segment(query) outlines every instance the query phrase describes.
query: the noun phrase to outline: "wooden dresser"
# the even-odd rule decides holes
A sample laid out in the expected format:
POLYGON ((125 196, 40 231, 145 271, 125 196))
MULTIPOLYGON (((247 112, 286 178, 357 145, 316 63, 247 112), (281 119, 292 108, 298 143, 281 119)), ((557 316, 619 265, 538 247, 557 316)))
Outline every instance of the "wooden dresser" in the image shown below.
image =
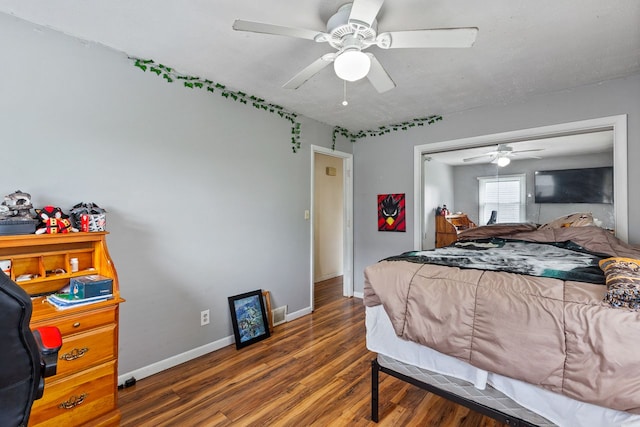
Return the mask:
POLYGON ((33 274, 39 277, 16 282, 32 296, 54 292, 68 284, 71 277, 94 274, 99 274, 113 279, 113 299, 106 301, 58 311, 41 296, 33 298, 32 329, 41 326, 57 326, 62 333, 63 345, 60 351, 56 375, 45 379, 44 397, 34 402, 28 426, 72 426, 89 425, 96 426, 119 425, 120 413, 117 406, 118 314, 119 304, 125 301, 120 298, 117 274, 106 246, 106 232, 79 233, 63 234, 0 236, 0 260, 11 260, 11 278, 15 281, 20 275, 33 274), (78 271, 71 273, 71 258, 78 259, 78 271))
POLYGON ((457 241, 458 235, 459 232, 467 229, 476 227, 476 224, 471 221, 466 214, 455 214, 451 215, 436 215, 436 239, 435 244, 436 248, 447 246, 457 241))

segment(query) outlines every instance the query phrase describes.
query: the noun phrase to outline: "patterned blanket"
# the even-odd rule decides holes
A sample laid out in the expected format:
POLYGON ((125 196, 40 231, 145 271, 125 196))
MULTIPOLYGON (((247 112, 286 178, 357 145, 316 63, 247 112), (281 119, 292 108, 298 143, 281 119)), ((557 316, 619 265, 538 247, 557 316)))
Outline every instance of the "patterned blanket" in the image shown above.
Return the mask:
POLYGON ((502 271, 541 277, 546 277, 598 284, 605 284, 604 275, 598 263, 609 255, 591 252, 570 241, 547 243, 538 243, 520 240, 496 238, 457 242, 451 246, 425 251, 412 251, 387 258, 383 261, 407 261, 417 263, 434 264, 462 268, 483 270, 502 271))

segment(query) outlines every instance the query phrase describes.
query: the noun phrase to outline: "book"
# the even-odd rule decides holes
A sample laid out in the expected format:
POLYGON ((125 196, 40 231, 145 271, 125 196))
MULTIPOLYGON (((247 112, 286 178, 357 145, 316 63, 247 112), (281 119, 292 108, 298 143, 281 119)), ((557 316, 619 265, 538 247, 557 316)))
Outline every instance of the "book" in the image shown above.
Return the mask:
POLYGON ((68 293, 57 293, 46 296, 46 300, 55 307, 59 309, 64 309, 76 307, 80 306, 104 301, 113 298, 112 294, 98 296, 79 299, 68 293))

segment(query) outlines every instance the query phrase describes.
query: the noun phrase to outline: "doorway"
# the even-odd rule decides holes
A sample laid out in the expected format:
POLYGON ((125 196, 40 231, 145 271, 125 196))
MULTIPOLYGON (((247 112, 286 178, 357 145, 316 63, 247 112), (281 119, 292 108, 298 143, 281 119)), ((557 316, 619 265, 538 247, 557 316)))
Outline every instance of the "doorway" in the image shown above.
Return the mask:
POLYGON ((346 297, 353 297, 353 279, 352 186, 352 155, 312 145, 311 171, 312 169, 311 188, 312 207, 310 216, 311 224, 311 253, 310 304, 312 311, 315 306, 315 283, 322 283, 324 290, 329 283, 340 288, 339 292, 346 297))

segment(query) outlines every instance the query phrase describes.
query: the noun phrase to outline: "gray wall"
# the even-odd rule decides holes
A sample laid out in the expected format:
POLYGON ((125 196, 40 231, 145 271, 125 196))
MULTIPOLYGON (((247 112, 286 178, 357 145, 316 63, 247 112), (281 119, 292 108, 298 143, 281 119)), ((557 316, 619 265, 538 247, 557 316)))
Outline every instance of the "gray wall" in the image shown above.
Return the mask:
POLYGON ((564 215, 576 212, 590 212, 602 222, 602 226, 609 228, 614 228, 615 218, 612 204, 581 204, 556 203, 538 204, 534 203, 534 172, 538 170, 546 170, 580 168, 607 166, 613 166, 613 156, 612 152, 577 156, 565 156, 540 160, 514 160, 507 167, 499 168, 493 164, 483 164, 454 167, 455 197, 455 210, 465 212, 478 224, 478 182, 477 177, 484 176, 508 175, 522 173, 526 173, 526 221, 542 224, 564 215))
MULTIPOLYGON (((287 305, 290 313, 310 308, 310 222, 304 219, 304 210, 310 209, 311 145, 331 146, 332 127, 303 118, 301 151, 293 155, 290 146, 290 124, 276 115, 202 91, 188 89, 134 68, 126 55, 53 32, 0 14, 3 65, 0 71, 0 123, 3 147, 0 196, 19 189, 31 193, 36 207, 52 204, 67 210, 80 201, 94 202, 107 209, 108 245, 120 278, 122 296, 128 301, 121 306, 120 352, 120 374, 126 373, 232 335, 227 297, 260 288, 271 290, 273 307, 287 305), (211 309, 211 324, 203 328, 199 325, 200 310, 211 309)), ((338 151, 351 152, 352 144, 339 140, 338 151)))
MULTIPOLYGON (((369 137, 359 141, 354 146, 354 234, 355 248, 354 273, 355 292, 362 291, 363 279, 362 273, 365 267, 385 257, 413 249, 414 243, 413 162, 414 146, 418 145, 531 128, 622 114, 628 114, 628 165, 629 243, 640 244, 640 195, 635 189, 634 183, 640 182, 640 168, 634 166, 640 161, 640 74, 628 77, 533 97, 514 104, 489 106, 448 115, 441 121, 426 127, 414 128, 405 132, 395 132, 379 137, 369 137), (381 193, 407 193, 407 233, 377 233, 375 213, 375 195, 381 193)), ((432 112, 416 112, 417 117, 432 112)))

